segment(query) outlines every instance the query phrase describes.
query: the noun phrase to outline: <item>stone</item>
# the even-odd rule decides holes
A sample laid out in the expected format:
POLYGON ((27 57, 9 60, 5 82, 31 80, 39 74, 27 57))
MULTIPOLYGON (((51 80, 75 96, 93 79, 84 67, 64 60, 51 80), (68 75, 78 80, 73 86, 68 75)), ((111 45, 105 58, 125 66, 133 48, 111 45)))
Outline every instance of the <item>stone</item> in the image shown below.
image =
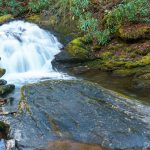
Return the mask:
POLYGON ((7 94, 8 94, 14 90, 15 89, 15 85, 11 84, 7 84, 9 85, 1 85, 0 88, 0 96, 7 94))
POLYGON ((0 79, 0 85, 6 85, 7 83, 7 81, 3 79, 0 79))
POLYGON ((17 140, 18 147, 21 148, 29 147, 33 149, 40 147, 44 148, 48 148, 47 146, 49 141, 60 140, 66 140, 77 141, 83 143, 96 144, 101 145, 107 148, 114 149, 125 149, 136 150, 144 148, 150 148, 150 113, 150 107, 143 104, 135 100, 133 100, 124 96, 101 87, 97 84, 85 81, 79 80, 50 80, 24 86, 21 91, 21 98, 18 107, 18 114, 15 116, 6 116, 7 121, 10 123, 11 129, 10 136, 17 140))
POLYGON ((5 74, 6 70, 1 68, 0 69, 0 78, 5 74))

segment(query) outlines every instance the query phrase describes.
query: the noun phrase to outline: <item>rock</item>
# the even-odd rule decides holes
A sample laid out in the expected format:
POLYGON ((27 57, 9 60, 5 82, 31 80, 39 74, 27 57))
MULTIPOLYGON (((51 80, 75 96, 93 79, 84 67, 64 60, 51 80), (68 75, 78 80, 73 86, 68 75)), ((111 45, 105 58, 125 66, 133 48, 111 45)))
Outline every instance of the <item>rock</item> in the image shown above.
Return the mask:
POLYGON ((9 122, 11 127, 11 131, 10 136, 16 140, 20 149, 23 148, 30 147, 31 149, 35 149, 39 147, 47 148, 48 142, 56 140, 70 140, 77 141, 83 143, 97 144, 112 149, 127 149, 136 150, 144 148, 150 148, 150 113, 150 107, 143 104, 135 100, 132 100, 124 96, 105 89, 98 85, 90 82, 78 80, 71 80, 67 81, 61 80, 52 80, 24 86, 21 91, 21 98, 19 104, 18 111, 18 115, 14 116, 9 115, 4 118, 9 122))
POLYGON ((6 139, 7 138, 9 131, 9 125, 1 121, 0 122, 0 139, 3 139, 1 138, 6 139))
POLYGON ((133 78, 132 83, 132 87, 137 88, 150 88, 150 72, 148 73, 144 73, 140 75, 137 75, 133 78))
POLYGON ((78 37, 80 38, 77 38, 71 41, 65 48, 66 51, 75 59, 83 61, 91 59, 90 52, 90 48, 88 48, 88 42, 85 41, 87 40, 83 37, 78 37))
POLYGON ((0 106, 6 104, 7 103, 7 99, 4 99, 0 98, 0 106))
POLYGON ((59 63, 78 63, 82 61, 82 60, 69 54, 67 51, 63 50, 59 53, 60 54, 55 55, 55 60, 53 60, 59 63))
POLYGON ((0 85, 6 85, 7 83, 7 81, 2 79, 0 79, 0 85))
POLYGON ((1 85, 0 88, 0 96, 3 95, 8 94, 14 90, 15 86, 16 85, 10 84, 6 85, 1 85))
POLYGON ((6 70, 1 68, 0 69, 0 78, 5 74, 6 70))
POLYGON ((13 19, 14 19, 12 15, 8 14, 9 15, 0 16, 0 24, 2 24, 13 19))

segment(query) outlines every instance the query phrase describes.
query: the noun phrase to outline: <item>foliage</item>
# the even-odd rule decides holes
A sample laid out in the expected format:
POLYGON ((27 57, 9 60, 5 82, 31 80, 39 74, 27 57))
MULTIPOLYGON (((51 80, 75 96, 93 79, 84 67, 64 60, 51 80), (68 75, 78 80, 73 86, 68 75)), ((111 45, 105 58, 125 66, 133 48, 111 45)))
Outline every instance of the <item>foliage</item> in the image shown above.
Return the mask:
POLYGON ((26 12, 26 7, 24 7, 28 4, 26 3, 22 0, 23 1, 19 0, 21 1, 13 0, 0 0, 0 15, 11 14, 15 16, 17 16, 19 14, 24 12, 25 10, 26 12))
POLYGON ((110 8, 104 7, 102 6, 109 3, 115 4, 113 0, 107 0, 107 2, 104 0, 50 0, 25 0, 27 1, 21 0, 0 0, 0 15, 5 14, 10 14, 8 13, 15 15, 15 16, 27 10, 34 13, 40 12, 43 13, 48 13, 53 15, 57 15, 57 17, 62 17, 65 19, 74 19, 78 21, 78 26, 80 30, 84 32, 87 36, 88 39, 89 37, 93 39, 101 45, 104 45, 110 40, 112 33, 113 35, 124 22, 133 22, 142 21, 149 22, 150 20, 149 15, 150 17, 150 4, 149 0, 123 0, 119 2, 121 3, 116 5, 110 8), (93 9, 93 3, 95 3, 96 1, 96 7, 99 9, 104 9, 106 11, 98 10, 101 14, 97 15, 93 9))

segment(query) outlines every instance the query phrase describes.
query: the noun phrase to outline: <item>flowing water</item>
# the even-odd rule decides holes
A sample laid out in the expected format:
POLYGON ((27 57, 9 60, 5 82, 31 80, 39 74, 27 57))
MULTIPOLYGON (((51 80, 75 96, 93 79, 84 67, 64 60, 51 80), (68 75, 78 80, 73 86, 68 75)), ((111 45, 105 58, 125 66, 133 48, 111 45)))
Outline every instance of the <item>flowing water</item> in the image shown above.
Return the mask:
MULTIPOLYGON (((118 97, 110 92, 101 88, 97 85, 75 80, 78 82, 72 81, 60 81, 50 82, 49 85, 44 84, 32 86, 27 90, 25 90, 25 94, 32 109, 32 116, 30 119, 30 115, 24 114, 14 117, 10 115, 3 117, 10 123, 12 137, 19 142, 23 149, 27 149, 38 145, 42 145, 50 139, 53 140, 59 137, 71 137, 71 139, 75 139, 81 141, 101 144, 106 142, 106 146, 110 144, 111 140, 116 142, 111 142, 120 147, 130 145, 128 139, 133 145, 138 146, 136 139, 140 142, 139 146, 148 146, 150 145, 148 136, 150 135, 149 130, 149 115, 147 116, 150 108, 135 101, 129 103, 123 98, 118 97), (119 141, 123 141, 123 143, 116 143, 119 141), (120 106, 114 108, 110 106, 116 106, 120 106), (141 118, 137 118, 139 114, 141 118), (143 141, 148 142, 143 144, 143 141), (103 142, 99 142, 101 139, 103 142)), ((1 59, 0 64, 0 68, 5 68, 7 71, 3 78, 9 82, 19 86, 12 95, 15 99, 13 102, 4 106, 3 110, 7 112, 14 112, 17 110, 20 96, 20 85, 35 82, 40 80, 55 79, 74 79, 71 76, 54 70, 51 63, 57 53, 58 54, 63 46, 54 35, 47 31, 42 29, 34 24, 22 21, 14 21, 0 26, 0 55, 1 59)), ((0 140, 0 150, 4 148, 5 145, 4 140, 0 140)), ((103 78, 105 83, 109 78, 103 78)), ((100 82, 102 81, 98 78, 100 82)))
POLYGON ((14 21, 7 24, 0 26, 0 55, 1 59, 0 63, 0 67, 5 68, 7 72, 3 79, 5 79, 9 81, 11 83, 19 84, 27 82, 32 82, 37 80, 41 78, 42 79, 49 78, 56 79, 65 78, 66 75, 53 70, 51 63, 51 62, 56 54, 59 53, 62 46, 59 42, 56 37, 51 34, 51 33, 40 28, 36 25, 31 23, 29 23, 22 21, 14 21))

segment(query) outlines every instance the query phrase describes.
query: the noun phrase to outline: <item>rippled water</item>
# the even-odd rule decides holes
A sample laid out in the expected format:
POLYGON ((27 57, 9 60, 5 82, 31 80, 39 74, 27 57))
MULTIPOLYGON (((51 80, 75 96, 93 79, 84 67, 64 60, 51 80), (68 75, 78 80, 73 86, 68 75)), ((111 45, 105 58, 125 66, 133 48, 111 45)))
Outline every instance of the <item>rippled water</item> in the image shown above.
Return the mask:
POLYGON ((39 79, 40 78, 44 79, 46 78, 50 78, 57 79, 66 78, 66 75, 53 70, 51 63, 51 62, 54 58, 55 55, 60 52, 61 47, 62 49, 62 44, 58 41, 56 37, 49 32, 42 29, 36 25, 34 24, 22 21, 14 21, 7 24, 0 26, 0 55, 1 59, 0 63, 0 67, 5 68, 7 72, 3 79, 5 79, 12 83, 18 84, 27 82, 31 82, 39 79))

